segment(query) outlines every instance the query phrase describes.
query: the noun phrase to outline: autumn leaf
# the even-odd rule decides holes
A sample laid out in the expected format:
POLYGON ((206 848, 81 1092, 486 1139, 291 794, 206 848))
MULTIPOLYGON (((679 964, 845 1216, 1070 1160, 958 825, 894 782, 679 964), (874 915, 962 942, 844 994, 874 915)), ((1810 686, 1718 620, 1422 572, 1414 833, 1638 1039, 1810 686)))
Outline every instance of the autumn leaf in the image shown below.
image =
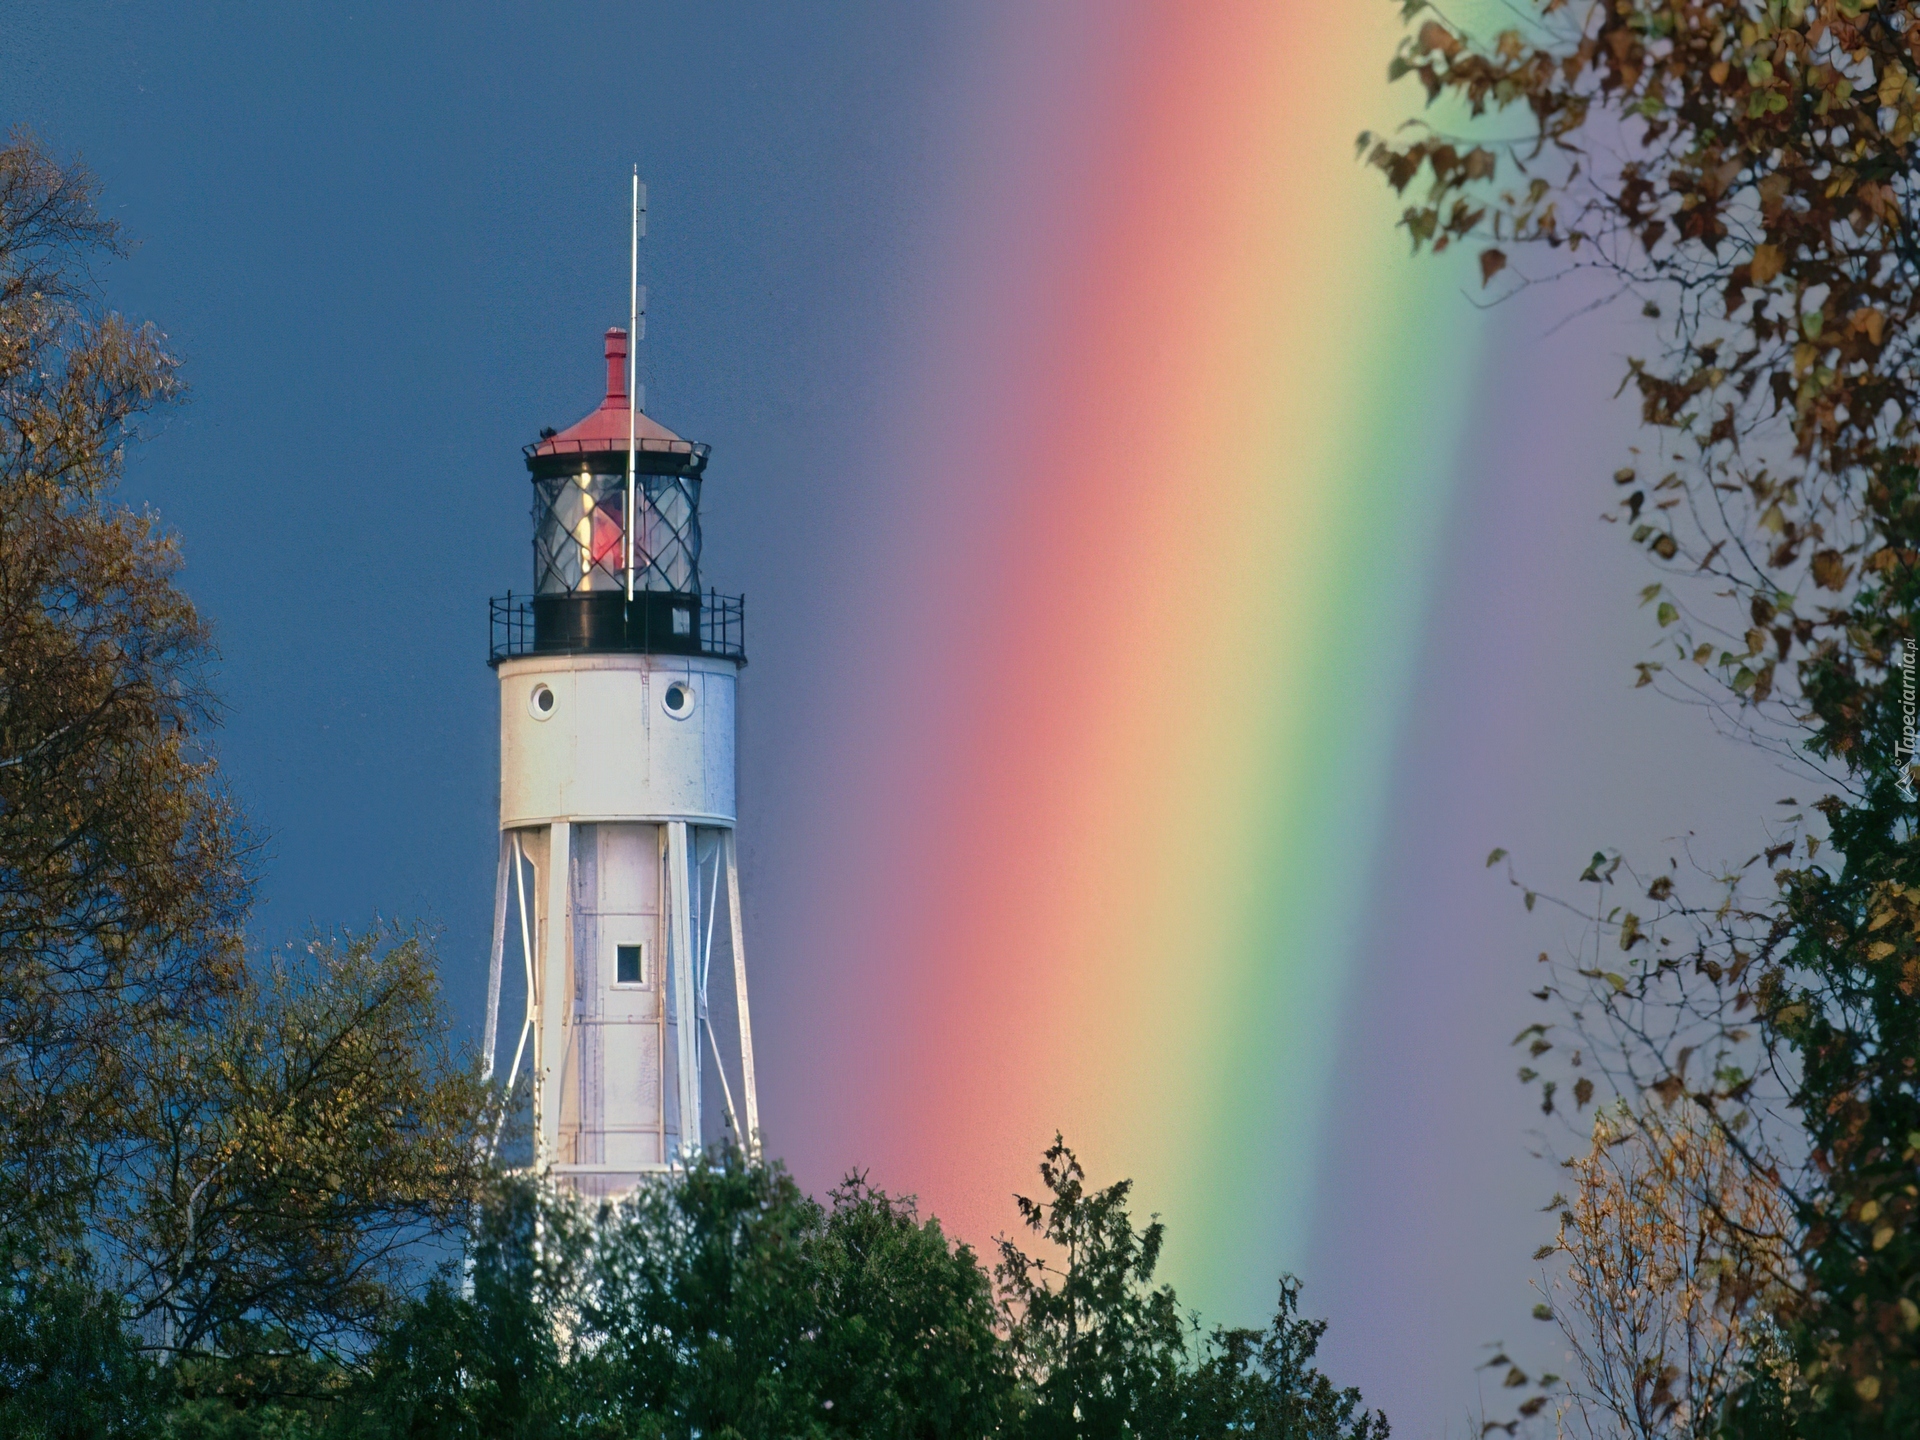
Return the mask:
POLYGON ((1865 335, 1876 348, 1883 343, 1886 315, 1877 307, 1864 307, 1853 312, 1848 321, 1848 328, 1852 333, 1865 335))
POLYGON ((1481 252, 1480 261, 1483 289, 1489 284, 1493 277, 1507 266, 1507 258, 1504 253, 1497 249, 1489 249, 1481 252))
POLYGON ((1463 42, 1441 23, 1430 20, 1421 25, 1416 44, 1416 50, 1420 55, 1436 51, 1449 58, 1458 54, 1463 47, 1463 42))
MULTIPOLYGON (((1581 1007, 1623 1027, 1625 1063, 1564 1077, 1581 1111, 1603 1091, 1620 1092, 1631 1124, 1596 1152, 1560 1233, 1572 1271, 1594 1262, 1553 1304, 1560 1316, 1591 1298, 1582 1326, 1649 1320, 1664 1335, 1677 1306, 1713 1326, 1761 1300, 1799 1246, 1823 1278, 1816 1294, 1790 1281, 1797 1333, 1783 1353, 1825 1411, 1910 1401, 1908 1384, 1883 1368, 1920 1326, 1920 1294, 1896 1310, 1913 1266, 1907 1237, 1920 1232, 1920 1195, 1876 1218, 1857 1209, 1871 1174, 1920 1155, 1906 1064, 1920 1049, 1920 903, 1910 796, 1920 768, 1899 746, 1904 665, 1920 583, 1920 507, 1912 471, 1920 445, 1909 338, 1920 333, 1909 190, 1920 161, 1920 0, 1755 0, 1743 5, 1543 2, 1540 13, 1582 22, 1531 28, 1510 44, 1440 26, 1401 47, 1403 64, 1435 100, 1534 131, 1542 142, 1482 181, 1466 176, 1454 139, 1416 124, 1383 141, 1380 168, 1397 188, 1432 170, 1426 245, 1450 234, 1448 212, 1467 217, 1517 273, 1531 244, 1550 269, 1592 265, 1642 303, 1621 380, 1647 429, 1605 519, 1656 561, 1688 561, 1709 583, 1687 592, 1687 609, 1655 583, 1639 592, 1675 653, 1639 661, 1635 681, 1709 708, 1765 704, 1765 729, 1735 716, 1732 723, 1769 749, 1808 753, 1835 773, 1819 836, 1797 815, 1705 905, 1655 895, 1662 934, 1603 902, 1589 923, 1616 927, 1631 973, 1581 969, 1591 993, 1551 981, 1543 987, 1556 1023, 1581 1031, 1581 1007), (1605 1279, 1609 1259, 1669 1243, 1639 1215, 1690 1242, 1710 1233, 1692 1196, 1732 1195, 1771 1217, 1725 1251, 1673 1255, 1681 1270, 1723 1293, 1705 1303, 1605 1279), (1789 1207, 1756 1130, 1727 1144, 1761 1104, 1772 1069, 1752 1064, 1754 1048, 1782 1057, 1806 1097, 1790 1123, 1798 1193, 1789 1207), (1665 1015, 1688 1014, 1718 1029, 1697 1108, 1665 1045, 1665 1015), (1639 464, 1672 471, 1658 489, 1636 487, 1639 464), (1688 656, 1728 688, 1689 684, 1688 656), (1827 1223, 1852 1213, 1865 1229, 1827 1223)), ((1598 1398, 1625 1414, 1682 1403, 1706 1415, 1728 1398, 1681 1357, 1633 1349, 1615 1392, 1598 1398)), ((1596 859, 1583 880, 1610 884, 1621 861, 1596 859)), ((1531 1076, 1551 1112, 1551 1076, 1531 1076)), ((1747 1356, 1709 1346, 1741 1373, 1747 1356)))

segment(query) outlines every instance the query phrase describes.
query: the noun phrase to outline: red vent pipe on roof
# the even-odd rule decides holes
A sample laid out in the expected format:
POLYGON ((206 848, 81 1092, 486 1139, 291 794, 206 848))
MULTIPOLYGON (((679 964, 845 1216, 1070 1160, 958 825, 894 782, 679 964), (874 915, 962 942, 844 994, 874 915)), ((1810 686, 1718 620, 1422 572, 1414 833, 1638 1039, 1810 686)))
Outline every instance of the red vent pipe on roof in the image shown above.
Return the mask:
POLYGON ((628 354, 627 331, 615 326, 605 332, 605 352, 607 363, 607 390, 601 409, 628 409, 626 363, 628 354))

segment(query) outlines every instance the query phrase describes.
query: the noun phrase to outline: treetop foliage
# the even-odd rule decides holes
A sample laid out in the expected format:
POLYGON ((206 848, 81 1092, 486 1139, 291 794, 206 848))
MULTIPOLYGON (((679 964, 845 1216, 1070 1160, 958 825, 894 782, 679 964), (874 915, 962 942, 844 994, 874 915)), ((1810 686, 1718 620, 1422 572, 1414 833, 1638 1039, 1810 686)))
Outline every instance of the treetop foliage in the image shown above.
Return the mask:
POLYGON ((174 536, 112 495, 141 422, 181 396, 177 363, 158 332, 102 310, 94 270, 119 251, 118 228, 95 211, 93 178, 18 131, 0 149, 0 1237, 30 1274, 21 1297, 45 1296, 50 1318, 89 1284, 107 1285, 127 1307, 145 1345, 170 1355, 332 1347, 366 1335, 417 1282, 421 1243, 462 1230, 482 1174, 476 1128, 491 1102, 469 1058, 451 1046, 428 936, 396 928, 316 942, 303 957, 249 957, 245 942, 256 849, 205 745, 218 711, 205 677, 213 655, 209 629, 177 584, 181 558, 174 536))
MULTIPOLYGON (((1790 1204, 1790 1292, 1748 1314, 1780 1335, 1720 1417, 1738 1433, 1905 1434, 1920 1426, 1920 1171, 1920 843, 1916 843, 1914 609, 1920 587, 1920 439, 1915 433, 1920 7, 1909 0, 1543 0, 1507 7, 1485 33, 1415 0, 1393 71, 1426 89, 1431 119, 1392 138, 1362 137, 1362 150, 1409 203, 1402 219, 1416 248, 1478 247, 1484 286, 1501 293, 1583 269, 1641 305, 1652 349, 1625 366, 1654 452, 1618 470, 1616 519, 1661 573, 1642 593, 1661 638, 1638 680, 1700 705, 1796 767, 1817 798, 1768 817, 1769 844, 1744 866, 1639 871, 1603 851, 1587 873, 1592 948, 1543 987, 1578 1044, 1557 1078, 1528 1067, 1549 1112, 1574 1067, 1576 1109, 1594 1099, 1596 1073, 1629 1104, 1694 1107, 1755 1176, 1771 1177, 1790 1204)), ((1532 1028, 1533 1061, 1555 1045, 1545 1024, 1532 1028)))
POLYGON ((70 1206, 119 1140, 130 1079, 165 1027, 186 1021, 237 972, 249 886, 248 841, 194 736, 213 718, 202 674, 210 653, 207 629, 175 584, 179 553, 151 518, 116 506, 108 498, 138 420, 179 394, 175 363, 156 332, 95 311, 88 268, 118 243, 114 224, 94 214, 90 176, 56 163, 29 137, 18 134, 0 150, 0 1224, 74 1224, 70 1206))
POLYGON ((1125 1210, 1126 1182, 1088 1194, 1077 1158, 1057 1140, 1042 1164, 1046 1198, 1021 1209, 1054 1257, 1043 1262, 1003 1240, 997 1288, 969 1248, 951 1243, 913 1204, 851 1176, 821 1205, 803 1194, 783 1171, 723 1150, 616 1203, 593 1210, 519 1180, 503 1184, 479 1233, 467 1295, 440 1287, 412 1307, 350 1381, 323 1433, 344 1436, 620 1435, 780 1437, 1154 1436, 1177 1440, 1245 1433, 1266 1440, 1387 1440, 1387 1421, 1312 1365, 1324 1323, 1298 1319, 1299 1283, 1287 1278, 1271 1329, 1202 1332, 1165 1286, 1153 1286, 1154 1257, 1125 1210))

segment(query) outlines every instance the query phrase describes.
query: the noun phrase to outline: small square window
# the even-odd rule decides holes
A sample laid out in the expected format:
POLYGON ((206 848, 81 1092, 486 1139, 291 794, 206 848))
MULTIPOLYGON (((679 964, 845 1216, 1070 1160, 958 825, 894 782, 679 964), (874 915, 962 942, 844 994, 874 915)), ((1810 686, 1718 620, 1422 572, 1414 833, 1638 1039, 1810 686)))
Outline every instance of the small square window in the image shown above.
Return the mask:
POLYGON ((636 944, 624 944, 616 946, 616 983, 623 985, 637 985, 646 983, 643 946, 636 944))
POLYGON ((679 636, 691 635, 692 619, 690 609, 675 607, 672 612, 672 630, 674 635, 679 636))

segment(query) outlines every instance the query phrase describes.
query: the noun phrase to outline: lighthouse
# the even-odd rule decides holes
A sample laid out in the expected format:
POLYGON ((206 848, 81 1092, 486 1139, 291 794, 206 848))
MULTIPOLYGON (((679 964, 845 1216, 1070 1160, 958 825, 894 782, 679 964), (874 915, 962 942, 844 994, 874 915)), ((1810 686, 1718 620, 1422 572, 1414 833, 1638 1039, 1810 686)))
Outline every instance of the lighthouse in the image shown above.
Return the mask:
POLYGON ((598 407, 568 429, 544 432, 523 451, 531 498, 532 591, 491 601, 490 663, 497 674, 500 724, 499 843, 483 1062, 490 1077, 511 1042, 505 1085, 531 1087, 534 1169, 582 1195, 613 1196, 725 1139, 755 1150, 758 1122, 736 844, 736 713, 744 647, 744 600, 702 588, 701 494, 710 455, 640 410, 626 329, 604 333, 605 393, 598 407), (517 1031, 499 1015, 509 954, 526 1001, 517 1031))

